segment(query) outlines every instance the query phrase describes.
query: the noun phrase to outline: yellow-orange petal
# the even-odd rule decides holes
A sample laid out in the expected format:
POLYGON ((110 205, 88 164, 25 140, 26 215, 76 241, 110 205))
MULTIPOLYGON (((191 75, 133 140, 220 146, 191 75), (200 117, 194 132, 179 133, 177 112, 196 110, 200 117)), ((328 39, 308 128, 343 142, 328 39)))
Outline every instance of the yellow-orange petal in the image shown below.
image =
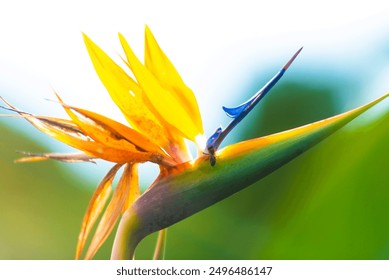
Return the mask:
POLYGON ((79 259, 83 250, 85 243, 90 232, 97 219, 101 213, 104 208, 105 204, 111 193, 112 189, 112 182, 117 172, 122 165, 117 163, 108 173, 103 179, 100 183, 98 187, 93 195, 83 219, 80 233, 78 238, 78 242, 76 252, 76 259, 79 259))
POLYGON ((89 152, 98 149, 103 146, 95 142, 86 135, 73 123, 71 121, 57 118, 56 119, 48 117, 40 116, 36 116, 29 114, 19 112, 21 115, 23 117, 39 130, 48 135, 62 142, 82 151, 89 152))
POLYGON ((138 84, 100 48, 88 37, 84 33, 83 35, 86 46, 94 67, 100 79, 106 88, 114 102, 119 108, 131 126, 135 129, 154 141, 158 145, 166 149, 168 147, 169 137, 167 130, 145 104, 142 90, 138 84))
POLYGON ((69 107, 64 104, 58 95, 57 96, 66 112, 72 120, 84 133, 97 142, 104 144, 108 147, 131 151, 136 151, 136 147, 131 143, 127 141, 122 137, 116 133, 116 134, 108 127, 97 123, 92 120, 84 115, 76 115, 69 107))
POLYGON ((201 135, 204 134, 202 120, 197 101, 193 92, 183 81, 175 67, 160 47, 150 29, 146 25, 145 30, 145 65, 150 72, 157 78, 161 85, 172 93, 179 102, 181 106, 185 109, 192 118, 196 126, 197 130, 201 135))
POLYGON ((18 152, 25 155, 25 157, 20 158, 14 161, 17 162, 33 162, 51 159, 60 161, 65 162, 94 162, 93 160, 94 158, 90 156, 83 153, 68 153, 64 154, 58 153, 38 153, 22 152, 18 152))
POLYGON ((132 172, 130 178, 130 189, 128 195, 126 199, 123 207, 122 212, 123 213, 129 208, 140 195, 139 177, 137 165, 138 164, 134 164, 134 165, 131 172, 132 172))
POLYGON ((156 153, 165 154, 163 150, 156 144, 150 139, 141 134, 135 130, 118 122, 108 118, 102 115, 83 109, 71 106, 65 105, 64 106, 77 112, 83 116, 88 120, 93 122, 107 131, 116 139, 124 139, 135 146, 138 150, 156 153))
POLYGON ((86 254, 85 259, 91 259, 95 254, 102 244, 106 239, 112 230, 122 210, 131 188, 131 178, 133 173, 134 165, 130 164, 127 164, 114 192, 113 196, 104 213, 100 221, 86 254))
POLYGON ((136 149, 129 150, 117 147, 112 147, 108 146, 104 143, 96 142, 87 135, 76 125, 68 120, 40 116, 36 116, 22 112, 19 112, 19 114, 40 130, 46 134, 85 153, 90 156, 117 163, 136 162, 144 162, 149 161, 161 164, 173 165, 170 161, 162 156, 158 153, 137 151, 136 149))
POLYGON ((57 96, 65 110, 74 122, 83 130, 85 134, 89 136, 96 141, 103 143, 110 147, 141 151, 153 153, 158 153, 162 156, 165 154, 163 150, 149 139, 133 129, 113 120, 99 114, 87 110, 64 104, 58 95, 57 96), (78 115, 72 112, 73 109, 78 115))
MULTIPOLYGON (((141 63, 135 55, 123 36, 119 33, 119 37, 127 58, 129 66, 143 90, 151 106, 150 109, 158 117, 160 121, 173 126, 184 137, 195 142, 195 137, 203 132, 197 128, 196 123, 190 114, 182 104, 181 100, 176 97, 176 95, 163 87, 152 73, 141 63)), ((175 133, 171 129, 169 133, 175 133)))

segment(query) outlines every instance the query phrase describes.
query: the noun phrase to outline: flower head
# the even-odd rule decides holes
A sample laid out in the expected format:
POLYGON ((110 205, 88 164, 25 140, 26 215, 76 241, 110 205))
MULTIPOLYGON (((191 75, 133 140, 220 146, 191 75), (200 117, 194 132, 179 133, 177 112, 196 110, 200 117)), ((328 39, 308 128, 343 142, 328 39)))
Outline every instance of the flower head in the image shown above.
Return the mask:
POLYGON ((58 100, 70 118, 64 119, 34 115, 20 110, 3 100, 8 105, 8 109, 17 113, 41 131, 66 144, 78 149, 81 153, 71 154, 45 153, 41 154, 26 153, 18 162, 35 161, 50 159, 72 162, 101 159, 115 163, 96 189, 85 214, 82 224, 76 251, 76 258, 80 258, 92 228, 101 217, 85 255, 87 259, 91 259, 111 232, 120 215, 122 219, 116 236, 112 258, 132 258, 136 246, 140 240, 148 234, 167 227, 223 199, 260 179, 309 148, 387 96, 347 113, 319 122, 274 135, 239 143, 218 151, 220 144, 227 135, 254 107, 278 81, 299 53, 301 48, 265 86, 246 102, 234 108, 222 108, 232 120, 225 129, 219 128, 208 140, 204 151, 204 130, 197 102, 192 90, 186 85, 171 62, 161 49, 147 26, 145 33, 145 54, 144 65, 139 61, 123 36, 118 34, 126 57, 124 61, 129 69, 125 70, 116 63, 88 37, 84 34, 84 40, 95 70, 112 98, 128 122, 129 126, 94 112, 66 104, 57 94, 58 100), (161 171, 160 175, 150 188, 141 196, 138 179, 138 164, 148 161, 158 164, 161 171), (193 162, 185 140, 194 142, 198 148, 198 158, 193 162), (123 166, 123 172, 113 192, 112 186, 115 176, 123 166), (135 79, 128 74, 130 69, 135 79), (216 164, 216 156, 221 163, 216 164))

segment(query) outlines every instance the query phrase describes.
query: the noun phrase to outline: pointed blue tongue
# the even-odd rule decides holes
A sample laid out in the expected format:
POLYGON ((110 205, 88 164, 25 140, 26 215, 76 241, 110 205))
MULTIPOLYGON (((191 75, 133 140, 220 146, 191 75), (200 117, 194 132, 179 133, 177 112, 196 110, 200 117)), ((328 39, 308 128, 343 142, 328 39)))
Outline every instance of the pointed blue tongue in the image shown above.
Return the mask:
POLYGON ((292 57, 281 69, 269 82, 248 100, 240 105, 236 107, 227 107, 223 106, 223 109, 227 116, 233 119, 229 124, 224 130, 220 126, 211 136, 208 140, 205 152, 211 155, 211 161, 215 162, 214 155, 221 143, 228 134, 239 122, 245 118, 245 117, 259 102, 272 88, 279 80, 283 75, 301 51, 302 46, 292 57))

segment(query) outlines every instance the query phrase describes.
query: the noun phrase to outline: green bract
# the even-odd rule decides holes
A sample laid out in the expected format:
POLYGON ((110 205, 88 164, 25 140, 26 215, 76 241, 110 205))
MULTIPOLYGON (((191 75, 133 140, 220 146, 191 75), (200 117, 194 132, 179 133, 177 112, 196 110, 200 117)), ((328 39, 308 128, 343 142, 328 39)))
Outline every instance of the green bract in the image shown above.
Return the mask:
POLYGON ((126 259, 131 258, 138 243, 146 236, 151 233, 170 226, 222 200, 254 183, 288 162, 321 141, 352 120, 373 106, 389 96, 388 94, 358 108, 333 117, 290 130, 271 135, 234 144, 221 150, 217 154, 217 163, 213 168, 209 163, 207 156, 200 157, 192 164, 187 163, 180 166, 170 174, 160 176, 155 182, 124 214, 119 226, 112 254, 112 259, 126 259))

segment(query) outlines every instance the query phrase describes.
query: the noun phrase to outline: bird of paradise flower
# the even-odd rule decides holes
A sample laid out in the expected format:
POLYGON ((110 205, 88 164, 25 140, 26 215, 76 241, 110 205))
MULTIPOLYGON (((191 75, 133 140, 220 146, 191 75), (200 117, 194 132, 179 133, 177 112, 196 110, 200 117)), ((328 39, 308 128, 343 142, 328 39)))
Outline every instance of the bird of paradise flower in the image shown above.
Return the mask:
POLYGON ((139 61, 122 35, 118 35, 126 56, 125 62, 134 75, 136 81, 131 77, 90 39, 84 33, 84 40, 95 69, 102 82, 130 125, 128 126, 91 111, 66 104, 57 94, 58 99, 70 119, 62 119, 35 115, 22 111, 2 99, 8 105, 7 109, 16 112, 41 131, 81 151, 75 154, 46 153, 42 154, 27 153, 19 162, 37 161, 51 159, 68 162, 87 161, 101 159, 115 163, 96 189, 89 204, 83 220, 76 250, 76 259, 81 258, 85 245, 94 225, 100 219, 85 255, 85 259, 91 259, 112 231, 119 217, 122 216, 116 236, 112 252, 112 259, 126 259, 133 258, 136 245, 151 232, 160 231, 153 258, 162 258, 166 228, 171 225, 223 199, 255 182, 300 154, 388 96, 387 94, 368 104, 337 116, 288 131, 231 145, 219 151, 220 144, 227 135, 254 107, 279 80, 299 53, 301 48, 270 81, 248 101, 235 108, 222 108, 233 121, 224 129, 220 128, 206 141, 201 117, 196 99, 192 91, 183 81, 176 69, 161 49, 146 25, 145 36, 145 65, 139 61), (142 195, 139 188, 138 164, 149 161, 159 165, 160 173, 155 182, 142 195), (196 159, 192 158, 185 140, 194 141, 198 150, 196 159), (112 186, 115 176, 123 166, 124 171, 113 192, 112 186))

